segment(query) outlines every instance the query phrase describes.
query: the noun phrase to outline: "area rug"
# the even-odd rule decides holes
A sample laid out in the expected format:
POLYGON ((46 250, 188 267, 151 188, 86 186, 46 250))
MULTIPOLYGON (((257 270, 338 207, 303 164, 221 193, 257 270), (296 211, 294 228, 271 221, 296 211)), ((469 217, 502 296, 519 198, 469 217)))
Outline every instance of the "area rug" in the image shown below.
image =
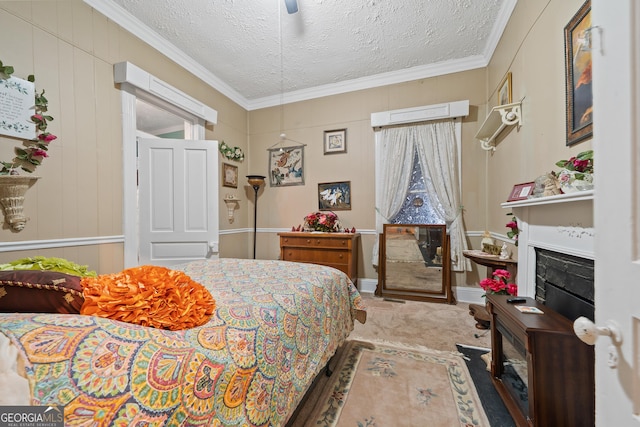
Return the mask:
POLYGON ((487 361, 490 361, 490 349, 486 348, 457 344, 458 352, 462 353, 488 419, 492 427, 514 427, 516 425, 499 395, 493 384, 489 370, 487 368, 487 361))
POLYGON ((294 425, 315 426, 356 426, 360 427, 407 426, 425 426, 436 427, 469 426, 490 427, 465 362, 459 353, 432 350, 422 347, 406 347, 401 344, 354 341, 347 341, 336 365, 336 370, 324 386, 322 391, 314 401, 313 409, 302 420, 298 419, 294 425))

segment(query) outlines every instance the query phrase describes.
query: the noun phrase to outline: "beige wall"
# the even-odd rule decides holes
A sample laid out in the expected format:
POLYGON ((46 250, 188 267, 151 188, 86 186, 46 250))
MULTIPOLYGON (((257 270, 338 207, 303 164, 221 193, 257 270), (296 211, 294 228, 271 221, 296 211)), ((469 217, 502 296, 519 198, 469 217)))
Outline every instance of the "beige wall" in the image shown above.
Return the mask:
POLYGON ((523 99, 522 111, 524 123, 519 130, 513 129, 500 137, 495 153, 489 157, 488 182, 489 230, 506 235, 507 211, 500 207, 509 194, 514 184, 529 182, 548 172, 559 170, 555 162, 592 148, 591 139, 566 147, 565 124, 565 96, 564 27, 583 4, 583 0, 537 0, 518 3, 505 32, 487 69, 489 106, 495 105, 497 86, 508 71, 512 72, 513 101, 523 99))
MULTIPOLYGON (((370 113, 375 112, 466 99, 470 100, 471 115, 463 120, 462 173, 464 220, 471 247, 479 247, 479 233, 487 229, 500 238, 506 234, 507 211, 500 207, 514 184, 532 181, 539 175, 556 169, 554 162, 592 147, 590 139, 569 148, 565 146, 564 56, 563 28, 583 1, 541 0, 519 2, 491 61, 487 68, 333 96, 248 112, 78 0, 51 2, 0 2, 0 36, 5 41, 0 60, 15 67, 18 78, 35 73, 37 89, 45 88, 54 120, 49 129, 60 138, 51 144, 50 156, 36 172, 42 179, 27 193, 26 210, 31 219, 22 233, 0 230, 0 241, 23 241, 122 235, 122 182, 120 90, 113 82, 112 64, 128 60, 219 111, 219 124, 207 128, 206 139, 219 139, 245 150, 247 157, 239 166, 240 189, 220 188, 221 196, 231 191, 242 199, 233 224, 227 221, 225 204, 220 202, 221 257, 251 257, 253 241, 251 233, 244 232, 253 227, 253 190, 243 184, 246 173, 267 174, 267 148, 277 142, 282 129, 292 139, 305 142, 305 186, 261 189, 258 205, 258 229, 258 258, 278 258, 278 237, 273 230, 288 229, 301 223, 303 216, 317 208, 317 183, 350 180, 353 194, 352 210, 337 212, 345 225, 370 232, 363 236, 360 255, 359 277, 374 279, 378 276, 370 263, 374 224, 373 131, 370 126, 370 113), (495 105, 497 87, 507 71, 513 72, 513 100, 523 99, 524 125, 501 136, 494 154, 483 151, 474 137, 489 107, 495 105), (347 128, 347 154, 324 155, 322 147, 324 130, 347 128)), ((64 257, 84 263, 101 272, 117 271, 122 265, 122 244, 107 244, 88 247, 0 253, 0 262, 36 253, 64 257)), ((485 271, 474 266, 472 274, 454 276, 454 284, 474 284, 485 271)), ((0 159, 10 159, 15 140, 0 137, 0 159)))
MULTIPOLYGON (((370 114, 376 112, 469 99, 471 106, 471 115, 463 120, 462 143, 463 173, 463 204, 465 208, 465 224, 468 230, 485 230, 481 202, 484 196, 481 184, 484 171, 483 153, 473 139, 478 125, 478 105, 484 104, 486 71, 479 69, 438 77, 338 95, 249 112, 250 164, 252 172, 268 175, 267 149, 279 141, 281 118, 282 113, 283 130, 289 138, 305 143, 305 186, 266 187, 259 197, 258 228, 287 229, 302 223, 303 216, 318 209, 317 184, 325 182, 351 181, 352 210, 336 212, 344 226, 368 231, 361 239, 359 258, 359 278, 378 279, 371 262, 372 248, 375 239, 374 170, 374 133, 370 123, 370 114), (323 131, 347 128, 347 153, 323 155, 323 131)), ((278 258, 279 242, 276 234, 258 233, 258 258, 278 258)))
MULTIPOLYGON (((0 241, 7 242, 85 238, 122 235, 122 131, 120 91, 113 81, 113 64, 123 61, 129 61, 219 111, 219 124, 207 128, 206 139, 222 139, 247 151, 247 112, 212 88, 89 7, 80 0, 49 2, 0 2, 0 38, 4 41, 0 59, 6 65, 14 65, 16 77, 26 78, 29 74, 35 74, 37 90, 45 89, 49 104, 49 112, 54 118, 48 130, 59 138, 50 145, 49 156, 35 172, 42 177, 27 193, 25 209, 30 219, 23 231, 16 233, 3 226, 0 232, 0 241)), ((102 272, 118 271, 123 265, 123 244, 104 244, 74 248, 0 253, 0 262, 33 255, 63 256, 102 272)), ((10 160, 19 141, 0 136, 0 159, 10 160)), ((232 227, 247 227, 247 215, 237 218, 232 227)), ((239 164, 241 176, 246 173, 246 162, 239 164)), ((220 203, 221 217, 226 215, 225 203, 220 203)), ((221 229, 231 228, 228 221, 221 221, 221 229)), ((243 236, 243 247, 248 244, 243 236)))

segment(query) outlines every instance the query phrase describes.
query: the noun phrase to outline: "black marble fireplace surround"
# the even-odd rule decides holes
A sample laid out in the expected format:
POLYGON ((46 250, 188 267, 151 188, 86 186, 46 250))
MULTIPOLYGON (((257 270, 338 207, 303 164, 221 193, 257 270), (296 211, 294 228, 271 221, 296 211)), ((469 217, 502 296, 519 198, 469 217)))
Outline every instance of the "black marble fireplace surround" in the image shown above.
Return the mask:
POLYGON ((573 321, 580 316, 584 316, 594 321, 594 261, 592 260, 556 252, 544 249, 536 248, 536 282, 535 299, 573 321))

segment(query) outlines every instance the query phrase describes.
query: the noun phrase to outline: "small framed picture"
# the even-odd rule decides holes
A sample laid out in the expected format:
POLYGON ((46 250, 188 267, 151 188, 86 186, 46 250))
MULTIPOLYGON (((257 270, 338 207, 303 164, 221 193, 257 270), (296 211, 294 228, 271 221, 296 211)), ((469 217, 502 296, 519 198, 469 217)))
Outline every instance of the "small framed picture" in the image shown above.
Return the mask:
POLYGON ((324 154, 346 153, 346 129, 340 129, 338 130, 324 131, 324 154))
POLYGON ((509 202, 528 199, 532 195, 535 186, 535 182, 527 182, 529 183, 516 184, 513 188, 507 201, 509 202))
POLYGON ((222 174, 222 181, 224 187, 228 187, 237 188, 238 184, 238 167, 227 163, 223 163, 222 174))
POLYGON ((500 84, 498 91, 498 104, 503 105, 512 103, 512 73, 508 72, 500 84))
POLYGON ((318 192, 319 210, 351 210, 350 180, 345 182, 319 183, 318 186, 318 192))

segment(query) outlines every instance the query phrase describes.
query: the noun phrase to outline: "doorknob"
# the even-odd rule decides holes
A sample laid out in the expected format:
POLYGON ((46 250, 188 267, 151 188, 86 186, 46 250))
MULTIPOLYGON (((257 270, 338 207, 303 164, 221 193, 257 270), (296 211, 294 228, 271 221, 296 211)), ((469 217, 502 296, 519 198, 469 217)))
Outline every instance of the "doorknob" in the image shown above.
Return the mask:
POLYGON ((589 345, 594 345, 599 335, 609 336, 612 340, 614 344, 618 345, 622 344, 622 337, 619 326, 612 320, 607 321, 604 327, 598 327, 589 319, 583 316, 575 319, 573 327, 575 333, 579 339, 589 345))

